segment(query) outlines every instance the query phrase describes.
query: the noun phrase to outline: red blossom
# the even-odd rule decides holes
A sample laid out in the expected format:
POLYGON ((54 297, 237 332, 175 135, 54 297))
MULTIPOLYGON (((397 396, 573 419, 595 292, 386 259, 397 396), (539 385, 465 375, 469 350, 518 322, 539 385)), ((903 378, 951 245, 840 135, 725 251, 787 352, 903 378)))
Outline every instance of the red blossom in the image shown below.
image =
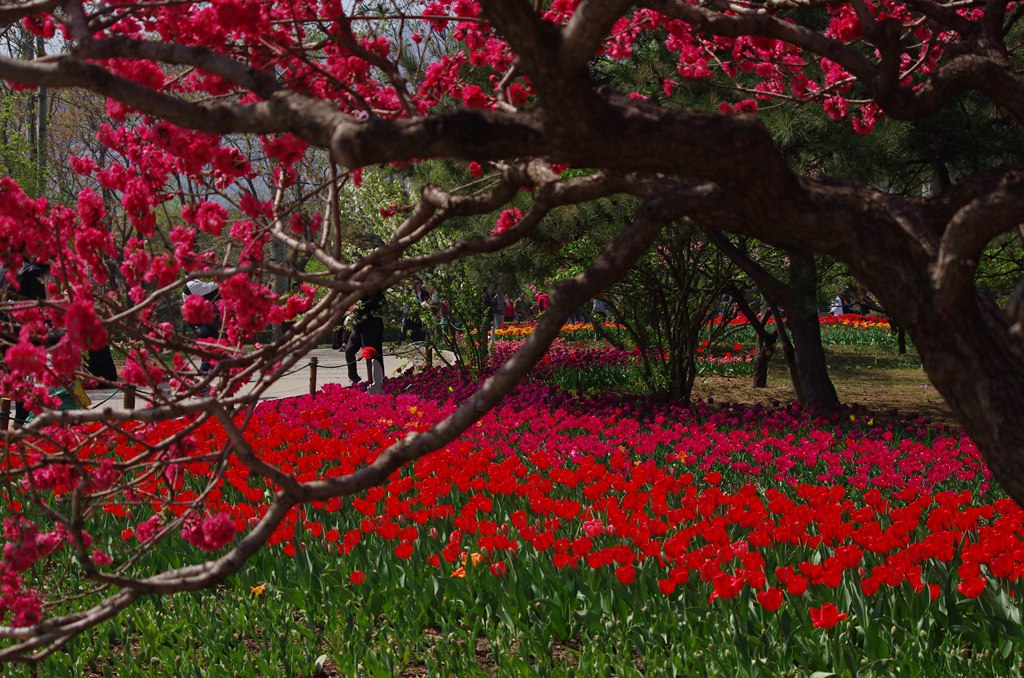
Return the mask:
POLYGON ((761 606, 770 611, 774 611, 779 609, 783 602, 783 593, 778 587, 772 587, 762 591, 757 591, 756 598, 761 606))
POLYGON ((180 532, 184 540, 203 551, 214 551, 220 549, 234 539, 236 531, 235 523, 227 513, 223 512, 209 515, 199 519, 193 518, 187 519, 180 532))
POLYGON ((837 607, 831 603, 826 603, 820 607, 809 607, 809 613, 812 623, 815 628, 828 629, 832 628, 840 621, 844 620, 849 616, 848 613, 839 613, 837 607))
POLYGON ((499 235, 503 234, 518 223, 522 219, 523 215, 521 211, 517 208, 503 210, 490 234, 495 235, 499 235))
POLYGON ((631 564, 627 564, 621 566, 615 570, 615 576, 622 584, 627 585, 631 584, 635 581, 636 573, 635 569, 631 564))

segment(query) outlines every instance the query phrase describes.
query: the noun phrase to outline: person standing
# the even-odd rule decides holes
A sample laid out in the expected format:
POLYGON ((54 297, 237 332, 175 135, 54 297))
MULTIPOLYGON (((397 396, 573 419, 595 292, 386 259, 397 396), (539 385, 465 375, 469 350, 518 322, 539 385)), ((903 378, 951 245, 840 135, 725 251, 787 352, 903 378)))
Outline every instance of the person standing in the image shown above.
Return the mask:
POLYGON ((524 294, 520 294, 515 301, 515 319, 519 322, 525 322, 531 320, 531 305, 524 294))
POLYGON ((516 321, 516 316, 515 303, 509 295, 506 299, 503 320, 505 324, 516 321))
POLYGON ((384 293, 382 289, 360 301, 349 315, 346 324, 351 327, 350 335, 345 351, 349 379, 353 386, 361 381, 358 370, 358 360, 361 349, 368 347, 374 349, 372 360, 379 362, 383 369, 383 334, 384 326, 381 313, 384 302, 384 293))
MULTIPOLYGON (((50 273, 49 265, 44 263, 26 262, 18 271, 16 275, 17 285, 17 292, 12 291, 11 298, 15 301, 26 301, 33 300, 39 302, 43 301, 47 298, 46 287, 46 280, 50 273)), ((31 414, 27 405, 18 399, 15 403, 15 413, 14 422, 15 426, 24 425, 30 418, 31 414)), ((13 335, 17 336, 18 326, 15 322, 13 326, 13 335)))
MULTIPOLYGON (((195 339, 216 340, 220 337, 221 321, 219 306, 219 286, 215 281, 197 280, 191 280, 185 283, 182 294, 183 303, 193 296, 200 297, 213 304, 215 311, 211 319, 207 322, 190 324, 195 339)), ((200 373, 206 373, 212 369, 212 363, 204 357, 200 365, 200 373)))
POLYGON ((497 330, 502 328, 504 324, 506 301, 506 297, 502 289, 500 284, 495 284, 492 292, 488 295, 488 299, 493 319, 493 330, 497 330))
POLYGON ((550 298, 548 293, 542 291, 537 293, 536 297, 537 311, 538 316, 542 315, 548 308, 550 304, 550 298))
POLYGON ((412 303, 403 308, 403 315, 401 331, 401 339, 416 342, 423 342, 426 338, 422 318, 422 313, 429 308, 430 294, 421 281, 415 280, 413 284, 413 296, 412 303))
POLYGON ((843 290, 832 302, 830 309, 831 316, 838 316, 848 313, 848 308, 847 291, 843 290))

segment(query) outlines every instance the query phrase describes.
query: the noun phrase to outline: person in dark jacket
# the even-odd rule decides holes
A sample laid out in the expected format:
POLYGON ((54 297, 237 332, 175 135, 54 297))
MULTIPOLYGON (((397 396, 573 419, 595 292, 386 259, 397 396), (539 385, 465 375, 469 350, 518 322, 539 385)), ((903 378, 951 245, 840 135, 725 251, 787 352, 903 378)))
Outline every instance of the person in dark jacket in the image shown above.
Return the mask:
MULTIPOLYGON (((18 285, 16 290, 9 290, 9 295, 12 301, 27 301, 31 300, 42 301, 46 299, 46 278, 50 272, 49 266, 44 263, 26 262, 18 271, 16 277, 18 285)), ((14 421, 16 426, 24 425, 29 419, 31 415, 25 403, 16 400, 14 421)), ((18 327, 12 323, 12 330, 15 337, 18 333, 18 327)))
MULTIPOLYGON (((219 286, 216 282, 200 280, 190 280, 184 286, 182 294, 183 301, 194 294, 201 297, 217 306, 219 299, 219 286)), ((220 316, 219 312, 214 314, 213 320, 207 323, 197 324, 189 324, 196 339, 218 339, 221 328, 220 316)), ((200 367, 200 372, 206 373, 212 368, 212 364, 207 360, 202 360, 200 367)))
POLYGON ((411 305, 403 309, 403 316, 401 330, 401 339, 416 342, 423 342, 426 338, 421 316, 424 307, 428 305, 430 298, 430 293, 419 280, 414 280, 411 305))
POLYGON ((349 378, 353 385, 361 381, 358 370, 358 357, 360 350, 366 347, 372 347, 375 352, 373 359, 379 362, 383 368, 383 334, 384 326, 381 314, 384 298, 384 291, 377 291, 365 299, 360 301, 350 315, 348 323, 351 327, 351 332, 345 351, 349 378))

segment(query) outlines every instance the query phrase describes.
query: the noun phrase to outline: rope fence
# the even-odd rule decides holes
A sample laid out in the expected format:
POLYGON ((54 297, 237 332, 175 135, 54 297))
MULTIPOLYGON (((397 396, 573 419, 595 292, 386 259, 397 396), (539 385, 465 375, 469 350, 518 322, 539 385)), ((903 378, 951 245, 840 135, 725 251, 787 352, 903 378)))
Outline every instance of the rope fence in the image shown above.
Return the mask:
MULTIPOLYGON (((358 364, 358 359, 350 362, 347 361, 337 365, 320 365, 318 357, 312 356, 306 366, 309 370, 309 394, 314 396, 318 387, 318 375, 320 370, 346 369, 352 364, 358 364)), ((366 365, 367 371, 371 376, 372 381, 372 359, 366 359, 366 365)), ((379 358, 383 359, 386 354, 382 354, 379 358)), ((390 357, 398 357, 396 354, 390 357)))
MULTIPOLYGON (((348 369, 352 363, 358 364, 359 359, 351 362, 346 361, 338 364, 322 364, 317 356, 312 356, 307 363, 280 374, 277 378, 293 375, 309 369, 309 384, 308 389, 310 396, 316 393, 321 372, 348 369)), ((123 397, 123 409, 136 409, 137 391, 135 385, 127 385, 122 389, 116 389, 101 400, 90 403, 87 409, 98 409, 119 395, 123 397)), ((394 358, 408 358, 414 354, 420 356, 428 367, 432 367, 434 355, 433 346, 426 343, 409 343, 414 350, 410 352, 381 354, 381 359, 387 356, 394 358)), ((12 420, 12 400, 0 397, 0 431, 6 431, 12 420)), ((372 358, 366 361, 366 369, 372 380, 372 358)))

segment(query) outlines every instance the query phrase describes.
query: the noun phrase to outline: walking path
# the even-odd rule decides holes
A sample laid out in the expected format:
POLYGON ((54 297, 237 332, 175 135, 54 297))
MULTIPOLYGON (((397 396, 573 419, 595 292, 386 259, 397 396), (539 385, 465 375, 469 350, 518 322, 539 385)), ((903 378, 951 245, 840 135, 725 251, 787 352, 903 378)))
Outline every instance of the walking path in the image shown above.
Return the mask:
MULTIPOLYGON (((311 378, 311 358, 317 358, 316 381, 316 391, 320 390, 324 384, 335 383, 349 384, 344 352, 322 347, 310 352, 287 373, 274 382, 263 394, 259 400, 269 400, 310 394, 311 378)), ((386 346, 383 360, 386 379, 397 375, 413 365, 421 365, 425 362, 419 350, 410 345, 386 346)), ((112 408, 116 410, 125 408, 125 394, 120 389, 105 388, 86 390, 92 402, 90 409, 112 408)), ((146 393, 140 390, 136 397, 136 407, 144 407, 148 400, 146 393)), ((366 379, 365 361, 360 360, 359 371, 362 378, 366 379)), ((450 361, 454 356, 446 353, 446 358, 450 361)), ((435 364, 444 364, 438 360, 435 355, 435 364)))

